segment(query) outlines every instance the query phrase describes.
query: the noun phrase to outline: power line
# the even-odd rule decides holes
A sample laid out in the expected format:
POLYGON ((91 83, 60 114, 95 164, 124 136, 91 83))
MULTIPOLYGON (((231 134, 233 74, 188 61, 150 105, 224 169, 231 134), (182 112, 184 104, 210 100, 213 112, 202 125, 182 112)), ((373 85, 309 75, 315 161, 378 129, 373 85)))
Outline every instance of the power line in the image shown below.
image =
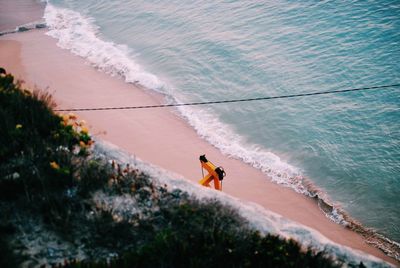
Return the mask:
POLYGON ((172 107, 187 106, 193 106, 204 105, 217 104, 230 103, 245 102, 265 100, 280 99, 294 98, 301 97, 305 97, 319 95, 336 94, 357 91, 361 91, 377 89, 382 89, 396 87, 400 87, 400 84, 394 84, 390 85, 374 86, 370 87, 356 88, 340 90, 336 90, 316 92, 305 93, 286 95, 274 96, 270 96, 254 98, 235 99, 229 100, 208 101, 202 102, 194 102, 184 103, 168 104, 152 105, 132 106, 110 107, 81 108, 61 109, 53 110, 58 112, 73 111, 92 111, 115 110, 128 110, 139 109, 162 108, 172 107))

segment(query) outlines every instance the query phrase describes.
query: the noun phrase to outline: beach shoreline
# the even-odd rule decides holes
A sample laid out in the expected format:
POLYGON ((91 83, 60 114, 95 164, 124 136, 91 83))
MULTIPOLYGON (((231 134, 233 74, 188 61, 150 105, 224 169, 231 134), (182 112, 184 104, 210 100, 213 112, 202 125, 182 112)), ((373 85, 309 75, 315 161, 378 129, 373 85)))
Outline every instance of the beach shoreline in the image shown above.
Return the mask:
MULTIPOLYGON (((399 264, 376 248, 368 244, 362 236, 328 219, 313 199, 297 193, 292 190, 273 183, 264 173, 238 160, 229 158, 197 135, 194 129, 172 108, 153 110, 78 112, 79 117, 86 120, 91 127, 91 132, 101 139, 112 143, 146 161, 181 175, 195 183, 200 179, 201 175, 198 158, 200 154, 206 154, 209 159, 225 168, 228 174, 224 184, 224 192, 245 201, 257 203, 263 207, 318 231, 333 241, 365 252, 395 264, 399 264)), ((112 77, 88 65, 84 59, 74 55, 69 51, 57 47, 55 39, 45 35, 46 30, 36 30, 28 32, 7 35, 0 38, 0 65, 18 78, 24 80, 29 88, 36 87, 50 91, 61 109, 89 107, 151 105, 162 104, 163 96, 137 85, 128 84, 119 77, 112 77)), ((37 20, 40 9, 43 14, 43 6, 35 1, 37 9, 29 19, 37 20)), ((25 8, 17 1, 15 5, 22 9, 25 8)), ((17 26, 18 20, 12 20, 13 27, 17 26)), ((10 4, 14 1, 4 1, 10 4)), ((18 13, 12 13, 18 17, 18 13)))
MULTIPOLYGON (((210 160, 223 166, 228 173, 224 186, 224 192, 243 200, 256 203, 287 218, 317 230, 333 241, 368 253, 393 263, 394 260, 384 254, 379 250, 367 244, 360 235, 329 220, 322 212, 314 200, 271 182, 264 173, 238 160, 228 158, 215 148, 199 137, 195 131, 172 109, 157 109, 159 110, 79 112, 79 117, 86 120, 91 127, 91 132, 100 138, 112 143, 144 160, 181 175, 196 183, 201 177, 198 156, 205 153, 210 160)), ((60 109, 101 106, 148 105, 160 104, 162 97, 138 86, 124 82, 121 78, 108 76, 85 63, 85 60, 57 47, 54 39, 45 35, 45 29, 0 37, 0 60, 7 71, 15 74, 17 78, 24 79, 29 87, 47 88, 53 95, 60 109)))

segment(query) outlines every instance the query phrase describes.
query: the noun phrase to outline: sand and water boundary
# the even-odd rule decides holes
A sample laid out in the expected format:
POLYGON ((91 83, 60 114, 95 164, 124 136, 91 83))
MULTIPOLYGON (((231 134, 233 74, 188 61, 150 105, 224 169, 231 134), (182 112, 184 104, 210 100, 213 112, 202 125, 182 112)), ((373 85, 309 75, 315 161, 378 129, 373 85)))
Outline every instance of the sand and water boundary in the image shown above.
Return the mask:
MULTIPOLYGON (((228 158, 217 149, 199 137, 195 131, 179 115, 176 110, 170 108, 153 110, 80 112, 79 117, 86 120, 91 127, 91 132, 101 139, 108 141, 148 162, 182 175, 195 183, 201 176, 198 158, 200 154, 206 154, 208 158, 224 167, 228 174, 224 186, 224 192, 243 200, 256 203, 283 216, 317 230, 333 241, 368 253, 388 261, 395 261, 364 241, 362 236, 329 220, 322 212, 315 200, 273 183, 265 174, 239 160, 228 158)), ((85 60, 58 47, 55 39, 45 35, 46 29, 6 35, 0 37, 0 65, 20 79, 24 80, 29 88, 37 87, 51 92, 58 104, 58 108, 69 108, 136 105, 154 105, 162 103, 164 97, 137 85, 128 84, 119 77, 112 77, 88 65, 85 60)), ((16 19, 9 25, 0 24, 5 29, 15 28, 22 22, 16 19)), ((39 12, 26 19, 36 21, 39 12)), ((13 2, 23 10, 22 1, 13 2)), ((38 10, 43 9, 42 5, 38 3, 38 10)), ((15 11, 14 15, 18 17, 20 13, 15 11)), ((13 20, 7 17, 6 21, 13 20)))

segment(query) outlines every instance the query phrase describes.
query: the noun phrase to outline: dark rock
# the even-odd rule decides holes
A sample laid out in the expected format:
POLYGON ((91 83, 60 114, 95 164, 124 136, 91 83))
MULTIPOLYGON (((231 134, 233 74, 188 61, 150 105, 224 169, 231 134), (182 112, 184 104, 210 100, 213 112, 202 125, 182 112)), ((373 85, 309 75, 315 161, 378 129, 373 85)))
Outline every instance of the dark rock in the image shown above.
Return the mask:
POLYGON ((31 30, 29 28, 24 26, 21 26, 17 28, 18 33, 19 32, 23 32, 31 30))
POLYGON ((38 23, 40 24, 36 24, 35 27, 36 28, 38 29, 45 28, 47 27, 45 23, 38 23))

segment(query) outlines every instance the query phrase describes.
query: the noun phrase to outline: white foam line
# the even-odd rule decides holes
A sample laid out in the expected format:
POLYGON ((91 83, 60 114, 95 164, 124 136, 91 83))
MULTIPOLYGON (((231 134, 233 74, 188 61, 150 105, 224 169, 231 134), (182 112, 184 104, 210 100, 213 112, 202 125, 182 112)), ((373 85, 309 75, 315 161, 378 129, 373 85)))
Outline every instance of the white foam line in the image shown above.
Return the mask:
MULTIPOLYGON (((44 16, 49 29, 48 35, 58 39, 58 46, 65 49, 88 60, 93 66, 109 74, 123 76, 128 83, 139 83, 146 87, 167 95, 170 102, 179 102, 179 93, 161 81, 154 75, 146 71, 139 65, 132 60, 132 52, 127 46, 101 40, 98 36, 100 31, 95 24, 93 18, 86 18, 79 13, 69 9, 60 8, 48 3, 46 7, 44 16)), ((301 173, 295 168, 282 161, 278 156, 258 146, 246 144, 239 135, 235 134, 228 126, 206 111, 187 107, 180 107, 179 111, 200 136, 219 149, 222 153, 239 159, 265 172, 277 183, 291 187, 300 193, 310 195, 302 183, 301 173)))
POLYGON ((303 183, 303 178, 300 171, 296 168, 284 162, 276 155, 267 151, 260 146, 252 144, 247 144, 242 137, 237 134, 227 125, 221 122, 216 116, 204 111, 200 111, 195 108, 183 107, 178 107, 180 112, 186 120, 196 131, 200 136, 220 150, 224 154, 241 160, 246 163, 251 165, 266 174, 275 182, 282 185, 293 188, 296 192, 312 196, 303 183))
POLYGON ((49 30, 46 34, 59 40, 57 45, 62 48, 70 50, 71 52, 88 60, 95 67, 111 75, 119 75, 124 77, 126 81, 132 83, 139 82, 144 86, 156 90, 163 87, 163 85, 156 76, 143 70, 142 67, 130 59, 131 51, 127 46, 116 44, 110 41, 104 41, 97 37, 99 33, 98 28, 94 23, 94 19, 84 17, 79 13, 69 9, 55 7, 55 6, 49 3, 45 7, 44 17, 49 30))
POLYGON ((122 163, 128 164, 146 173, 156 182, 167 185, 169 189, 179 189, 192 195, 200 200, 215 199, 222 203, 237 209, 241 216, 248 220, 251 226, 255 229, 265 234, 268 233, 278 235, 285 238, 290 238, 295 240, 303 246, 312 248, 319 251, 323 250, 331 256, 339 260, 342 260, 348 263, 358 265, 361 261, 368 267, 394 267, 391 265, 376 257, 333 242, 315 230, 295 222, 289 220, 276 213, 269 211, 257 204, 245 202, 221 192, 206 188, 186 180, 182 176, 163 169, 154 165, 146 163, 139 159, 123 151, 115 145, 96 139, 95 152, 100 155, 104 155, 108 158, 114 159, 122 163))
MULTIPOLYGON (((139 83, 148 88, 166 95, 170 102, 179 102, 179 92, 168 86, 156 76, 146 71, 133 60, 133 51, 126 46, 103 40, 99 37, 100 33, 93 18, 88 18, 75 11, 69 9, 56 7, 47 1, 44 17, 49 30, 46 34, 57 39, 60 47, 66 49, 79 56, 84 58, 95 67, 109 74, 121 76, 129 83, 139 83)), ((310 189, 309 184, 302 175, 300 170, 284 162, 276 155, 260 146, 248 143, 226 124, 205 109, 201 109, 193 107, 179 107, 178 110, 182 116, 196 131, 198 135, 217 148, 225 155, 238 159, 260 170, 269 176, 276 183, 293 189, 299 193, 314 197, 316 193, 310 189)), ((327 217, 340 224, 346 224, 341 215, 335 209, 332 213, 328 213, 327 217)))

